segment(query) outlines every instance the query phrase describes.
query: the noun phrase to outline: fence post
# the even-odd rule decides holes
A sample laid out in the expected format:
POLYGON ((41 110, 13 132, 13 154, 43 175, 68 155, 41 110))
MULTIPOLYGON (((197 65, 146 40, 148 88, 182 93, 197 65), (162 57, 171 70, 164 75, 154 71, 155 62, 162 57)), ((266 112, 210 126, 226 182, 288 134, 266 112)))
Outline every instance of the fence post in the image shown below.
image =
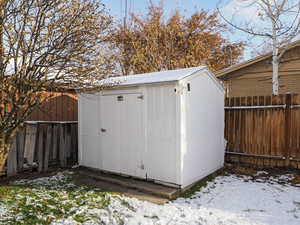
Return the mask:
POLYGON ((290 166, 290 156, 291 158, 290 151, 290 143, 291 125, 291 113, 292 95, 290 94, 286 94, 286 101, 285 118, 285 132, 284 130, 285 140, 286 151, 285 160, 285 166, 288 167, 290 166))

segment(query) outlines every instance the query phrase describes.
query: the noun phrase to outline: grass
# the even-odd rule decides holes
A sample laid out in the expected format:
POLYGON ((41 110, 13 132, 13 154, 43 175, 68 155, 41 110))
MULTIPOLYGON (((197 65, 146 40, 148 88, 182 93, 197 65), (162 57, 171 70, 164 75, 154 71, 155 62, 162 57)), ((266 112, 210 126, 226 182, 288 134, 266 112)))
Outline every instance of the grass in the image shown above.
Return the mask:
POLYGON ((111 198, 110 194, 99 189, 91 188, 83 186, 75 186, 72 182, 72 178, 70 174, 64 175, 32 180, 34 181, 26 180, 17 182, 13 185, 5 186, 0 186, 0 214, 1 212, 1 205, 5 210, 4 215, 0 216, 0 224, 10 224, 19 225, 23 224, 32 225, 38 224, 41 225, 47 225, 54 221, 71 217, 75 222, 81 223, 89 220, 93 220, 95 215, 88 213, 88 209, 101 209, 105 208, 110 204, 111 198))
MULTIPOLYGON (((64 220, 68 220, 66 224, 110 224, 121 225, 126 224, 126 220, 136 214, 140 213, 137 205, 121 195, 99 189, 94 187, 75 185, 76 180, 76 176, 67 172, 63 172, 54 176, 35 179, 33 180, 24 180, 18 181, 6 186, 0 186, 0 225, 19 225, 23 224, 30 225, 57 225, 64 220)), ((225 176, 233 174, 232 170, 222 169, 201 180, 179 196, 183 198, 195 198, 194 194, 211 182, 207 190, 201 190, 203 194, 207 193, 214 185, 214 179, 219 176, 225 176)), ((146 219, 157 221, 160 214, 153 213, 146 215, 141 215, 146 219)), ((290 212, 297 216, 296 212, 300 207, 300 201, 293 201, 294 207, 290 212)), ((268 174, 259 175, 255 172, 251 172, 251 177, 256 177, 261 179, 265 176, 268 177, 268 174)), ((245 212, 251 212, 256 209, 246 209, 245 212)), ((244 171, 235 174, 243 176, 244 171)))
MULTIPOLYGON (((25 180, 17 181, 11 185, 5 186, 0 186, 0 225, 19 225, 23 224, 30 225, 48 225, 52 223, 58 222, 64 219, 72 219, 75 223, 80 224, 87 222, 95 222, 98 224, 105 224, 100 221, 107 216, 112 224, 124 224, 118 211, 111 211, 109 208, 111 201, 117 201, 119 205, 135 213, 135 208, 133 207, 119 195, 92 187, 75 185, 72 181, 76 180, 76 176, 69 173, 60 173, 56 176, 40 178, 32 180, 25 180), (4 209, 1 216, 1 208, 4 209), (112 214, 105 214, 107 212, 112 214)), ((224 170, 220 170, 200 181, 187 191, 182 193, 180 197, 188 198, 205 186, 217 176, 225 174, 224 170)), ((154 219, 158 217, 154 215, 148 217, 154 219)))
MULTIPOLYGON (((23 224, 30 225, 54 225, 65 219, 73 222, 68 224, 81 224, 85 222, 95 224, 113 224, 120 225, 124 224, 124 210, 131 213, 137 212, 134 207, 130 205, 122 195, 113 193, 90 186, 80 186, 73 183, 76 179, 76 175, 71 174, 67 171, 54 176, 35 179, 33 180, 25 180, 17 181, 10 185, 6 186, 0 186, 0 225, 19 225, 23 224)), ((221 169, 198 182, 186 191, 181 193, 179 197, 186 198, 193 198, 194 194, 199 191, 218 176, 225 176, 232 173, 227 169, 221 169)), ((157 215, 143 216, 152 219, 157 219, 157 215)), ((299 207, 300 203, 295 201, 294 204, 299 207)))

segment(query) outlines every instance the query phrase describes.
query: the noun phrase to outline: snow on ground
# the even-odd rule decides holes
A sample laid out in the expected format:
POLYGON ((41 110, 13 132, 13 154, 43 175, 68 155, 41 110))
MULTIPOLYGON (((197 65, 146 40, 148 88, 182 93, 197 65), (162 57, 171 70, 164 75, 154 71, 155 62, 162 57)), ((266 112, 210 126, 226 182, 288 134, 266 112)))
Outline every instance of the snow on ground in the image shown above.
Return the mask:
MULTIPOLYGON (((67 198, 66 192, 63 198, 65 202, 71 203, 72 209, 66 213, 65 218, 60 218, 54 219, 51 225, 70 225, 79 224, 94 225, 101 224, 110 225, 119 224, 142 225, 231 225, 296 225, 300 224, 300 188, 286 183, 294 177, 290 175, 262 178, 254 180, 250 177, 231 174, 228 176, 220 176, 216 178, 205 187, 198 191, 190 198, 181 198, 163 205, 158 205, 151 203, 142 201, 132 198, 109 194, 109 193, 97 195, 95 190, 87 190, 84 193, 82 187, 71 195, 78 200, 67 198), (106 199, 107 204, 103 204, 100 199, 106 199), (83 198, 79 198, 81 194, 83 198)), ((46 178, 42 178, 32 181, 20 181, 16 184, 29 185, 33 185, 32 188, 39 186, 47 187, 41 191, 46 195, 46 189, 54 189, 59 186, 59 192, 64 193, 61 187, 76 188, 71 182, 66 183, 65 175, 59 174, 57 176, 46 178)), ((8 212, 6 206, 0 202, 0 217, 8 212)), ((260 172, 258 175, 264 174, 266 172, 260 172)))
POLYGON ((0 204, 0 217, 4 216, 7 212, 6 207, 5 206, 1 206, 0 204))
POLYGON ((271 183, 262 183, 250 180, 246 177, 239 177, 232 175, 219 177, 195 194, 192 198, 186 199, 181 198, 168 204, 161 206, 154 205, 149 203, 145 203, 134 199, 127 199, 128 203, 136 209, 136 212, 127 220, 127 224, 182 224, 225 225, 238 224, 249 225, 247 224, 264 225, 268 224, 277 225, 287 224, 292 225, 300 224, 300 188, 287 185, 282 185, 274 183, 275 177, 271 183), (149 218, 153 217, 156 219, 144 219, 145 214, 149 218))

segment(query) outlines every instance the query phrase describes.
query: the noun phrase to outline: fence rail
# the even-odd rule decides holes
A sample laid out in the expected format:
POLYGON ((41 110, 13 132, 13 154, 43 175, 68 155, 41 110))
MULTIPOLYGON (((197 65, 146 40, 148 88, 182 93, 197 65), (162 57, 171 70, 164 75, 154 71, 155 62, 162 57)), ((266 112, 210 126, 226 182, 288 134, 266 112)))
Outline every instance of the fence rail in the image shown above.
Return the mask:
POLYGON ((269 105, 261 106, 257 105, 259 106, 227 106, 223 107, 226 109, 224 110, 229 109, 265 109, 280 108, 284 108, 285 110, 286 106, 287 105, 269 105))
POLYGON ((226 151, 226 160, 230 162, 240 162, 254 165, 260 167, 286 167, 300 168, 300 95, 286 94, 288 95, 270 96, 257 96, 243 97, 225 98, 225 137, 228 142, 226 151))
POLYGON ((78 159, 77 140, 78 135, 77 134, 78 130, 77 126, 77 122, 49 122, 43 121, 41 122, 27 122, 24 129, 20 130, 14 139, 8 157, 7 162, 6 173, 8 176, 12 176, 22 171, 35 169, 39 172, 45 172, 51 167, 67 167, 76 164, 78 159))

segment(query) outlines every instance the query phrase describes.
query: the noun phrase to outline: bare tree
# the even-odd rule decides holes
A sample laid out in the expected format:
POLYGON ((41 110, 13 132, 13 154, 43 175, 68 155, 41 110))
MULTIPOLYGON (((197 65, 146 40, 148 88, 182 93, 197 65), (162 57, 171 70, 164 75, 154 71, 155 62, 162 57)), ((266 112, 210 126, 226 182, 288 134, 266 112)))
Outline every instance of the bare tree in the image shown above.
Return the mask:
POLYGON ((300 31, 300 0, 237 0, 235 1, 242 3, 244 8, 245 7, 250 10, 250 8, 255 10, 255 15, 249 20, 241 21, 241 18, 236 18, 239 9, 231 14, 230 20, 224 13, 221 2, 219 2, 217 8, 222 18, 229 24, 238 30, 242 31, 250 35, 265 39, 268 39, 272 49, 272 67, 273 71, 272 80, 273 94, 278 96, 279 90, 279 83, 278 79, 279 73, 279 65, 281 59, 288 47, 289 43, 293 41, 296 38, 300 31))
POLYGON ((105 50, 107 35, 110 31, 112 22, 111 18, 107 13, 103 4, 98 0, 1 0, 0 27, 0 48, 1 52, 0 65, 0 172, 4 170, 4 166, 11 144, 11 140, 18 128, 41 102, 42 96, 41 92, 45 90, 52 90, 60 86, 70 86, 95 85, 95 81, 101 79, 105 73, 110 73, 112 68, 111 59, 105 50))

